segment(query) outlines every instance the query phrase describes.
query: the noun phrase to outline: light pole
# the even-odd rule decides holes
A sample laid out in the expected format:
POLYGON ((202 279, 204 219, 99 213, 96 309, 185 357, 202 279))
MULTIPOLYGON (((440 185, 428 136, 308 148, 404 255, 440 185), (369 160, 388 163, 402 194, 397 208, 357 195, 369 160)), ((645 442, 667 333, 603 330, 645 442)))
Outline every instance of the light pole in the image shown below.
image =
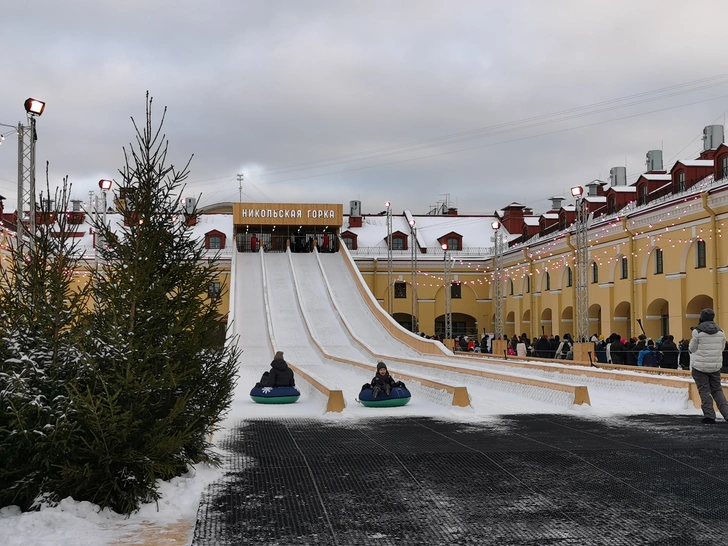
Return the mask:
POLYGON ((29 97, 24 104, 29 124, 28 126, 18 125, 18 175, 17 198, 17 229, 18 245, 23 245, 24 237, 29 234, 28 240, 31 250, 34 246, 32 237, 35 233, 36 221, 36 193, 35 189, 36 151, 37 134, 36 129, 36 118, 42 114, 46 103, 29 97), (27 231, 22 221, 26 203, 29 211, 29 219, 27 231))
POLYGON ((387 290, 387 311, 391 316, 393 312, 393 272, 392 239, 392 213, 391 204, 388 200, 385 204, 387 219, 387 283, 388 281, 387 290))
POLYGON ((589 326, 588 319, 588 272, 589 268, 588 257, 588 221, 589 213, 586 202, 583 196, 583 189, 579 186, 571 188, 571 193, 576 199, 576 221, 575 225, 576 243, 576 281, 575 285, 576 329, 576 342, 586 342, 588 338, 588 330, 589 326))
POLYGON ((494 231, 494 235, 493 239, 494 245, 494 253, 493 290, 494 312, 495 317, 494 326, 494 340, 498 340, 500 335, 504 335, 504 298, 503 281, 502 277, 503 273, 503 240, 501 230, 501 223, 497 220, 492 222, 491 226, 494 231))
POLYGON ((452 305, 451 282, 451 271, 452 265, 449 254, 447 243, 443 243, 441 246, 444 252, 444 262, 445 304, 445 330, 444 335, 445 339, 452 339, 452 305))
POLYGON ((103 232, 97 234, 96 247, 97 265, 102 265, 102 257, 99 251, 104 247, 105 241, 105 232, 108 228, 106 221, 107 207, 107 194, 113 185, 113 181, 108 179, 101 179, 98 184, 102 191, 103 199, 103 209, 102 220, 104 228, 103 232))
POLYGON ((411 329, 412 333, 416 333, 418 329, 417 326, 418 305, 417 282, 417 252, 418 248, 417 235, 416 221, 412 219, 408 222, 410 226, 412 244, 411 245, 411 257, 412 301, 412 325, 411 329))

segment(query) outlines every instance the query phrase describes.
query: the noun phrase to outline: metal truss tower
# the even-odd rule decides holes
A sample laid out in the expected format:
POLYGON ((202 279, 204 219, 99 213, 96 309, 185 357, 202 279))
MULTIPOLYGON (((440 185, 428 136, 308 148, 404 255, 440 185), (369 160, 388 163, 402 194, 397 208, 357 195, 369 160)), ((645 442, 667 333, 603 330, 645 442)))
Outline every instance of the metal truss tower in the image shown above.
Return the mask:
POLYGON ((493 339, 497 340, 500 336, 504 335, 504 292, 503 273, 504 267, 503 263, 504 245, 504 240, 499 224, 496 228, 495 221, 493 225, 495 231, 494 240, 494 256, 493 289, 494 327, 494 335, 493 339))
POLYGON ((445 331, 444 333, 445 339, 452 339, 453 334, 452 329, 452 287, 451 282, 452 260, 448 249, 444 244, 444 280, 445 290, 444 294, 445 298, 445 331))
POLYGON ((576 238, 576 288, 575 292, 576 306, 576 342, 586 342, 589 338, 589 319, 588 312, 589 308, 588 293, 588 277, 589 269, 588 246, 588 227, 589 213, 586 200, 582 196, 578 196, 576 202, 576 222, 575 226, 576 238))
POLYGON ((412 241, 411 248, 411 277, 412 317, 411 329, 412 333, 417 333, 418 329, 418 323, 417 319, 418 313, 418 301, 417 278, 417 252, 418 248, 417 235, 417 230, 414 219, 410 223, 411 237, 412 241))
POLYGON ((388 282, 387 291, 387 311, 391 316, 393 313, 393 293, 394 289, 393 278, 392 231, 392 211, 390 202, 386 202, 387 220, 387 278, 388 282))
POLYGON ((34 115, 28 115, 29 126, 18 125, 18 173, 17 196, 17 229, 18 245, 24 245, 26 241, 32 246, 32 237, 28 237, 28 234, 35 234, 36 218, 36 210, 35 167, 36 159, 35 155, 36 121, 34 115))

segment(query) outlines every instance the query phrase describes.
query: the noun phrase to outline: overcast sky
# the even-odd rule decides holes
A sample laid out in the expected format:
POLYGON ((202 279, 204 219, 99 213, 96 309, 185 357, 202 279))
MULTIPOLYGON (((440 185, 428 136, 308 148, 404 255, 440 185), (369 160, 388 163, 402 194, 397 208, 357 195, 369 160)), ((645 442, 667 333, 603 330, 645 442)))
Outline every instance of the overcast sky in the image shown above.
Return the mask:
MULTIPOLYGON (((490 213, 516 200, 541 213, 549 208, 548 198, 599 177, 607 181, 610 167, 626 165, 630 183, 643 171, 646 151, 663 148, 666 161, 697 156, 704 126, 724 122, 728 105, 728 1, 653 0, 412 1, 138 0, 111 2, 84 0, 6 0, 0 18, 1 53, 0 124, 25 123, 24 100, 31 96, 47 101, 46 111, 38 120, 38 188, 44 187, 44 165, 49 160, 52 185, 68 174, 75 197, 86 200, 100 178, 117 178, 123 163, 122 148, 134 138, 131 118, 143 119, 145 91, 152 93, 157 114, 168 106, 166 129, 173 164, 181 165, 194 153, 186 196, 201 194, 203 203, 239 200, 238 173, 244 173, 243 201, 345 203, 359 198, 364 213, 378 213, 388 199, 396 212, 425 213, 445 197, 464 214, 490 213)), ((0 149, 0 193, 6 197, 6 210, 16 210, 17 140, 11 128, 0 127, 6 138, 0 149)))

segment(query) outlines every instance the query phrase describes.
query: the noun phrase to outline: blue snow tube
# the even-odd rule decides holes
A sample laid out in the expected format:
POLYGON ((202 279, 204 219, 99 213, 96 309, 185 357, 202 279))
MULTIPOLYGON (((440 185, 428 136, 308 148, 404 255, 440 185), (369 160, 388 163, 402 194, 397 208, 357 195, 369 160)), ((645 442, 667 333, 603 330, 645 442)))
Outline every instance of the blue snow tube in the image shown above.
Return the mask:
POLYGON ((300 396, 300 391, 294 387, 254 387, 250 392, 250 396, 256 403, 267 404, 288 404, 296 402, 300 396))
POLYGON ((407 405, 411 398, 411 393, 406 387, 396 387, 391 389, 389 396, 382 390, 375 399, 373 396, 373 392, 371 388, 366 388, 361 391, 359 395, 359 400, 365 407, 394 407, 407 405))

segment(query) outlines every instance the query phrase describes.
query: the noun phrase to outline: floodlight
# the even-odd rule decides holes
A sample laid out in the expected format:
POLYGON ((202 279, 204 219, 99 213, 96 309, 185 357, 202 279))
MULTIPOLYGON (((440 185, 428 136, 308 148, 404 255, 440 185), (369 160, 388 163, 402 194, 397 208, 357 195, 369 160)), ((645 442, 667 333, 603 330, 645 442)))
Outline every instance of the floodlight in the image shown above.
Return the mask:
POLYGON ((38 115, 38 116, 42 114, 44 110, 45 106, 45 102, 32 98, 28 98, 24 104, 25 109, 29 114, 38 115))
POLYGON ((111 189, 113 183, 112 180, 105 179, 101 179, 98 184, 101 189, 105 191, 107 191, 111 189))
POLYGON ((448 247, 447 243, 443 243, 441 246, 441 248, 445 251, 449 250, 448 249, 448 247))
POLYGON ((389 208, 391 204, 388 200, 387 202, 384 203, 386 208, 389 208))
POLYGON ((577 197, 581 196, 583 192, 583 188, 580 186, 575 186, 577 187, 572 187, 571 190, 572 196, 577 197))
POLYGON ((501 225, 501 223, 500 222, 496 220, 491 223, 491 226, 493 230, 497 230, 500 229, 501 225))

